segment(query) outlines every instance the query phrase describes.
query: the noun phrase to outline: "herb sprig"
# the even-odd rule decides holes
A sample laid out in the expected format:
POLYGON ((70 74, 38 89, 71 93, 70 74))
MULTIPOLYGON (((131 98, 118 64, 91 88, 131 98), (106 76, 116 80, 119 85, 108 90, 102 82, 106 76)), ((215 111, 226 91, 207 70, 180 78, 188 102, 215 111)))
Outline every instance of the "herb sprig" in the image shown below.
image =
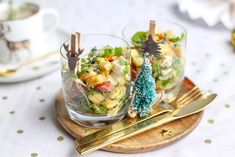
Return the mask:
POLYGON ((184 40, 185 34, 183 32, 181 35, 173 38, 169 39, 170 41, 175 43, 181 41, 183 38, 184 40))

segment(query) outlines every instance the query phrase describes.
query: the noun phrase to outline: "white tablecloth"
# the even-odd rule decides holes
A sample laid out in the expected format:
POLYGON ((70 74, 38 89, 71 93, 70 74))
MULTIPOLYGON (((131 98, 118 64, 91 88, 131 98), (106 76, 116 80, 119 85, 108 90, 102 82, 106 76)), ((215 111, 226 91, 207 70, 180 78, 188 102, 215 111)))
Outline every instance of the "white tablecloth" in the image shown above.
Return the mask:
MULTIPOLYGON (((36 1, 43 7, 52 7, 58 10, 61 15, 61 28, 70 32, 77 31, 84 33, 89 33, 100 32, 121 35, 121 31, 124 26, 134 20, 141 19, 163 19, 175 21, 185 26, 188 32, 187 48, 186 55, 187 62, 186 75, 190 78, 202 89, 209 89, 219 94, 219 96, 205 112, 204 116, 200 124, 192 133, 182 140, 175 144, 160 150, 145 153, 126 155, 101 151, 96 151, 85 156, 93 157, 98 156, 132 156, 191 157, 198 157, 202 156, 211 157, 230 157, 235 155, 235 105, 235 69, 235 54, 232 48, 229 44, 230 36, 230 32, 220 25, 209 29, 201 20, 194 21, 190 21, 186 15, 181 15, 177 10, 175 1, 167 0, 162 1, 150 0, 62 0, 52 1, 44 0, 36 1), (214 124, 208 123, 208 119, 211 123, 212 119, 214 124), (211 141, 210 145, 204 141, 211 141)), ((54 73, 41 79, 15 84, 0 84, 0 157, 28 157, 32 156, 45 157, 75 157, 76 153, 74 149, 74 139, 61 128, 56 119, 54 106, 55 96, 61 87, 60 70, 54 73)))

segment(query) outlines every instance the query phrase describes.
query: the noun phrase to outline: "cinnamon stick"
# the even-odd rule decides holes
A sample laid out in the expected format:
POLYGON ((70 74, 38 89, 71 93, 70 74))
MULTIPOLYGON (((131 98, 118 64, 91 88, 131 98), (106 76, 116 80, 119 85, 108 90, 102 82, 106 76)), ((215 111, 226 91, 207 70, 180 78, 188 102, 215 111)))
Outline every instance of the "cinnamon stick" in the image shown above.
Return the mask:
POLYGON ((149 27, 149 35, 151 35, 154 40, 155 30, 156 25, 154 20, 150 20, 149 27))
POLYGON ((77 45, 76 40, 76 35, 75 34, 71 34, 71 55, 70 53, 71 57, 75 57, 76 55, 76 43, 77 45))
POLYGON ((76 34, 77 44, 76 44, 78 52, 77 50, 78 54, 79 53, 80 45, 80 38, 81 34, 78 32, 76 32, 76 34))
MULTIPOLYGON (((78 32, 76 32, 76 36, 77 42, 76 47, 77 45, 77 52, 79 56, 82 52, 80 48, 80 40, 81 34, 78 32)), ((77 63, 78 69, 79 73, 81 70, 81 59, 80 56, 77 63)))

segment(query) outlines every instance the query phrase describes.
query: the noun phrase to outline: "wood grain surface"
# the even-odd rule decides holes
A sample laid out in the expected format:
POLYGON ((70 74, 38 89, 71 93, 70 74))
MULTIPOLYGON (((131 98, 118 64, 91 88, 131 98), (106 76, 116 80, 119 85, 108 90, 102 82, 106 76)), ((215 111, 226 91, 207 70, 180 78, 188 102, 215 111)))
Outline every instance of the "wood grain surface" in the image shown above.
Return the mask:
MULTIPOLYGON (((102 149, 107 151, 123 153, 134 153, 150 151, 162 148, 170 145, 178 141, 187 135, 194 130, 199 123, 203 116, 203 112, 202 112, 171 122, 145 132, 129 138, 110 145, 102 149)), ((99 129, 88 128, 82 127, 75 123, 70 119, 64 103, 63 91, 60 91, 56 98, 55 108, 57 113, 57 118, 62 127, 71 135, 75 138, 78 138, 89 134, 98 130, 99 129)), ((192 88, 194 85, 187 77, 184 81, 184 87, 192 88)))

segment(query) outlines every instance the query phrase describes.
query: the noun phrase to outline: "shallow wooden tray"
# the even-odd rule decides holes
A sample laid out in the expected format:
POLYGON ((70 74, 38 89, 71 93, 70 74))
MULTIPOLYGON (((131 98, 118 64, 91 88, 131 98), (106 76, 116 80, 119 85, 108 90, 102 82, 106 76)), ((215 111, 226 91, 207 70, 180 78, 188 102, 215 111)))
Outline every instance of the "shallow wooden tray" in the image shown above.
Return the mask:
MULTIPOLYGON (((150 151, 162 148, 170 145, 178 141, 183 138, 187 135, 194 130, 201 120, 204 112, 201 112, 196 114, 171 122, 137 135, 121 141, 110 145, 102 149, 107 151, 123 153, 134 153, 150 151)), ((55 108, 57 113, 57 118, 62 127, 71 135, 75 138, 79 138, 94 132, 99 129, 86 128, 75 123, 70 119, 66 109, 64 101, 63 93, 64 92, 60 91, 56 98, 55 108)), ((192 81, 187 78, 184 79, 182 90, 189 90, 195 86, 192 81)))

